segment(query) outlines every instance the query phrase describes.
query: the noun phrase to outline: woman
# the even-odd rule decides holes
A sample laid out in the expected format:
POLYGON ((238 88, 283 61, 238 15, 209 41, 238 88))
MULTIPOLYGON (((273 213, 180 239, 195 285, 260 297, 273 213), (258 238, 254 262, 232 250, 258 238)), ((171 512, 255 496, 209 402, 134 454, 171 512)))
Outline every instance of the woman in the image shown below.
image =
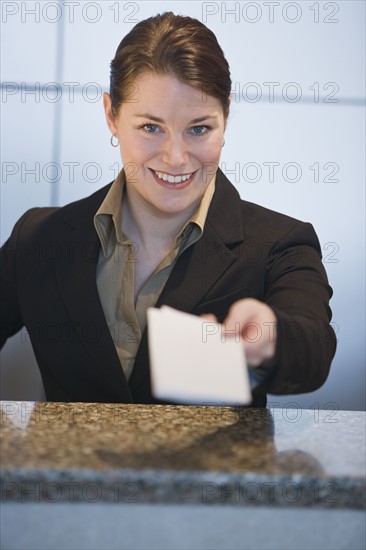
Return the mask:
POLYGON ((169 12, 138 23, 120 43, 111 66, 110 94, 104 94, 104 108, 113 146, 119 146, 124 167, 114 182, 85 199, 61 208, 32 209, 19 220, 2 251, 2 282, 3 288, 2 343, 25 325, 29 333, 49 400, 157 403, 151 394, 146 331, 146 309, 164 304, 223 323, 228 335, 240 334, 254 379, 253 406, 266 405, 266 393, 297 393, 315 390, 326 380, 335 350, 335 339, 329 324, 331 315, 328 303, 332 294, 320 258, 320 246, 312 226, 241 200, 237 192, 218 167, 229 112, 231 83, 229 67, 214 34, 199 21, 169 12))

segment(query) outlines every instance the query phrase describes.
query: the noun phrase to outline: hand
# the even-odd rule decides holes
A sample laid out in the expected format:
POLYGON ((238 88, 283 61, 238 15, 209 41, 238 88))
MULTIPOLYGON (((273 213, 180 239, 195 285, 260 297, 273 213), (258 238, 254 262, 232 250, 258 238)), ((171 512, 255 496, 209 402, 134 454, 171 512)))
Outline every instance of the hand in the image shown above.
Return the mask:
MULTIPOLYGON (((250 298, 245 298, 234 303, 231 307, 226 318, 223 323, 223 334, 227 337, 236 337, 240 336, 243 342, 248 364, 253 367, 259 366, 264 360, 272 358, 275 354, 277 334, 277 320, 273 311, 269 306, 258 300, 250 298)), ((213 322, 217 322, 216 317, 212 314, 206 314, 201 317, 213 322)))

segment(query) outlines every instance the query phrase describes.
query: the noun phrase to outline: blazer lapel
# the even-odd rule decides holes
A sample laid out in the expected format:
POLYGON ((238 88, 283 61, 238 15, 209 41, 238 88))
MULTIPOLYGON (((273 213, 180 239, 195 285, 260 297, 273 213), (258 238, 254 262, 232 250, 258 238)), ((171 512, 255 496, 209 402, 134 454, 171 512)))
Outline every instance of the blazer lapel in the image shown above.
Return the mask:
POLYGON ((125 377, 105 318, 96 283, 96 269, 99 255, 100 245, 99 239, 93 224, 93 218, 108 189, 104 188, 84 201, 84 210, 80 210, 80 202, 75 209, 73 204, 66 208, 66 217, 60 218, 60 233, 65 252, 55 264, 56 275, 60 292, 71 319, 75 323, 74 328, 84 346, 89 359, 85 372, 85 383, 91 382, 100 385, 104 390, 103 394, 112 396, 116 402, 132 402, 132 397, 125 377))
MULTIPOLYGON (((219 169, 216 181, 216 190, 210 206, 202 237, 182 254, 175 266, 155 306, 168 305, 182 311, 191 312, 236 260, 236 256, 229 248, 242 242, 244 237, 240 208, 240 198, 238 193, 219 169)), ((131 390, 134 394, 139 387, 149 376, 148 345, 147 331, 145 329, 138 351, 129 384, 131 390)))

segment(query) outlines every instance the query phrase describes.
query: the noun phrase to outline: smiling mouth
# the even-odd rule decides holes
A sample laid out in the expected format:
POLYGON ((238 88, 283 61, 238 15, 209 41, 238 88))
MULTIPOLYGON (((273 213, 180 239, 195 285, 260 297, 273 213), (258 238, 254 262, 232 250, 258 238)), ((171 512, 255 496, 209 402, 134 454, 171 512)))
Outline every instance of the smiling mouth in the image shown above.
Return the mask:
POLYGON ((168 174, 165 172, 158 172, 155 170, 153 170, 154 174, 160 179, 169 183, 181 183, 184 181, 189 180, 193 173, 192 171, 190 174, 179 174, 179 176, 173 176, 172 174, 168 174))
POLYGON ((185 174, 174 175, 172 174, 168 174, 165 172, 161 172, 158 170, 153 170, 151 167, 150 170, 153 174, 156 180, 162 183, 162 185, 167 185, 173 187, 178 187, 176 188, 184 187, 190 183, 193 179, 197 171, 192 172, 185 174))

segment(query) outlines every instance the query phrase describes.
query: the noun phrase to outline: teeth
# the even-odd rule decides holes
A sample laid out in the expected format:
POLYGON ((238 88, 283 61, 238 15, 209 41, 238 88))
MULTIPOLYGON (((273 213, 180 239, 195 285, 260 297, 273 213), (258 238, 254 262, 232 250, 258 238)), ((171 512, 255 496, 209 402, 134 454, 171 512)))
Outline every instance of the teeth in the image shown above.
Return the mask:
POLYGON ((174 176, 159 172, 155 172, 155 173, 158 177, 164 181, 171 183, 179 183, 183 182, 187 180, 191 177, 192 173, 180 176, 174 176))

